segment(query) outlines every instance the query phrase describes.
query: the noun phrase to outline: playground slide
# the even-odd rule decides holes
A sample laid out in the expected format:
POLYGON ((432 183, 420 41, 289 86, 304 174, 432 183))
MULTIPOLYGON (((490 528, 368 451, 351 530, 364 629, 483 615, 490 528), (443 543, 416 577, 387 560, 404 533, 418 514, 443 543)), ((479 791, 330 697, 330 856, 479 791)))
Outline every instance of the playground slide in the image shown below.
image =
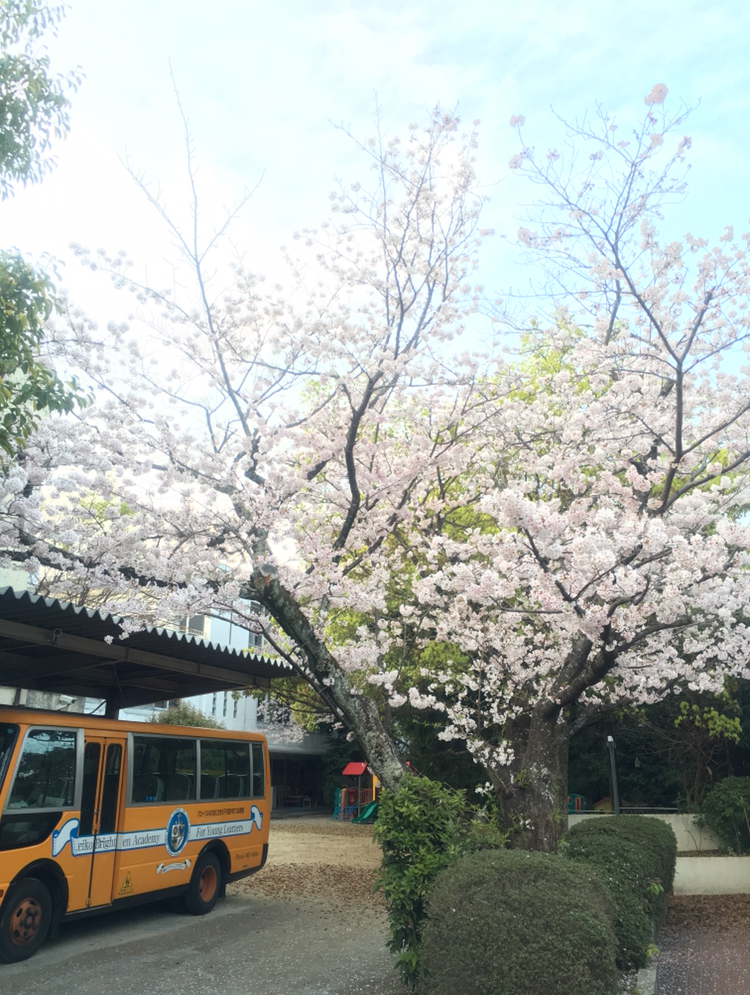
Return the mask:
POLYGON ((372 801, 364 808, 360 815, 352 819, 351 822, 359 824, 374 821, 377 815, 378 803, 374 801, 372 801))

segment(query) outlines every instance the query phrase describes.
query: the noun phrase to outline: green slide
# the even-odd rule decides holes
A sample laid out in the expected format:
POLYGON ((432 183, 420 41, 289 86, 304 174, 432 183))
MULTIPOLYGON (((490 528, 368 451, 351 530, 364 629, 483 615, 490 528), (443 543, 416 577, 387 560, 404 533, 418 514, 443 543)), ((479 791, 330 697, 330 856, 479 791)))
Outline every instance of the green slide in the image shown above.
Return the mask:
POLYGON ((371 822, 375 820, 377 814, 378 802, 372 801, 364 808, 360 815, 352 819, 351 821, 358 824, 371 822))

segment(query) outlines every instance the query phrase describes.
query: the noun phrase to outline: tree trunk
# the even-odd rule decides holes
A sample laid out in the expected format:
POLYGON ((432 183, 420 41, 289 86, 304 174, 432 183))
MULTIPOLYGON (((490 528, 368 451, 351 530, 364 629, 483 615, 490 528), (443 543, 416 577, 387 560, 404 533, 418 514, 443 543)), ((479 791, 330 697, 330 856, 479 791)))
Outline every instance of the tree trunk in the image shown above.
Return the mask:
POLYGON ((353 689, 347 676, 301 609, 295 597, 281 585, 275 576, 259 571, 253 575, 253 587, 242 595, 261 603, 280 627, 305 656, 305 663, 310 675, 302 674, 354 736, 367 761, 385 788, 396 791, 405 772, 404 764, 382 722, 375 702, 357 689, 353 689))
POLYGON ((511 830, 511 845, 521 849, 554 852, 567 825, 567 797, 568 741, 565 718, 558 712, 546 716, 541 710, 535 710, 525 723, 525 729, 514 730, 513 743, 516 756, 509 768, 496 772, 492 778, 508 826, 511 830))

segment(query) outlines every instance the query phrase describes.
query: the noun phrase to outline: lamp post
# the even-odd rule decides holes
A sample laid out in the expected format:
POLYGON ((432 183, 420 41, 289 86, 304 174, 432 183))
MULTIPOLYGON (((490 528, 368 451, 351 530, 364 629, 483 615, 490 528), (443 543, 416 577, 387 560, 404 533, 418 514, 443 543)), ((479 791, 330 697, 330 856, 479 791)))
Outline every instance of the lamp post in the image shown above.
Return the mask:
POLYGON ((612 736, 608 736, 607 741, 610 754, 611 774, 613 794, 613 803, 615 816, 620 816, 620 810, 616 768, 615 755, 615 742, 612 736))

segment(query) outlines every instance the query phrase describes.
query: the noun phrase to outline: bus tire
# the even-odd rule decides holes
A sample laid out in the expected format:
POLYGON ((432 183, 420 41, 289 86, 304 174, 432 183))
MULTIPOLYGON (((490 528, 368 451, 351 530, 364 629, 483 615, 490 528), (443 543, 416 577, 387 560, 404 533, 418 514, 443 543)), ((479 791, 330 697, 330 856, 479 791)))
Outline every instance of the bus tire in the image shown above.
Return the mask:
POLYGON ((222 877, 221 864, 214 853, 203 853, 198 859, 189 886, 188 890, 183 899, 184 908, 190 914, 198 916, 207 914, 213 909, 221 892, 222 877))
POLYGON ((52 918, 53 904, 49 889, 40 881, 32 876, 20 880, 12 889, 5 902, 0 920, 0 962, 12 963, 28 959, 42 946, 49 932, 52 918))

